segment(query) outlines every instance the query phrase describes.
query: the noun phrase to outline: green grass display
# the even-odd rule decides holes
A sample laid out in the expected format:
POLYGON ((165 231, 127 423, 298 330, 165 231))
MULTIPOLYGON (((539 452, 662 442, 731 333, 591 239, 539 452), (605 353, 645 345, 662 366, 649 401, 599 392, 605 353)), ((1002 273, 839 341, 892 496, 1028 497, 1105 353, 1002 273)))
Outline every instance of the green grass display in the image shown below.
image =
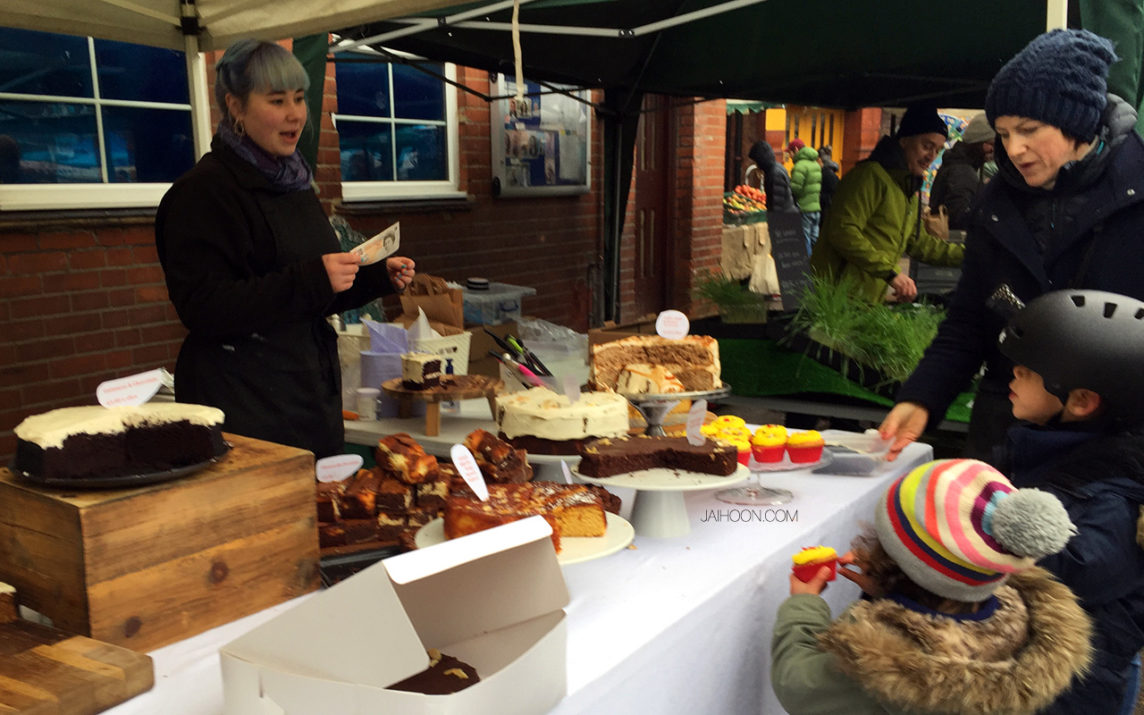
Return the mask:
POLYGON ((913 371, 936 334, 938 326, 945 316, 944 310, 930 305, 900 304, 873 304, 854 298, 851 288, 845 281, 837 284, 815 276, 802 296, 801 306, 791 321, 790 331, 805 335, 843 357, 844 371, 847 361, 853 361, 858 368, 875 370, 889 382, 903 382, 913 371))
POLYGON ((720 272, 702 272, 697 277, 693 292, 694 297, 708 301, 717 306, 722 320, 729 323, 766 323, 767 309, 766 296, 749 291, 739 280, 733 279, 720 272))

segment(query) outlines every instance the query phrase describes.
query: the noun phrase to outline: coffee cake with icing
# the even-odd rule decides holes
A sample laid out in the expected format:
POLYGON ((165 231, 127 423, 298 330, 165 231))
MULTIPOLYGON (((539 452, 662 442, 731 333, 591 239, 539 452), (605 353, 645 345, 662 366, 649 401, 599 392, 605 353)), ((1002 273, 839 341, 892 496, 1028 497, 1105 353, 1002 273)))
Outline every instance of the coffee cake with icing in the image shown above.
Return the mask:
POLYGON ((639 335, 591 346, 591 380, 597 389, 616 390, 621 372, 629 365, 646 365, 659 366, 673 374, 680 382, 685 392, 714 390, 721 387, 721 368, 717 340, 708 336, 687 336, 679 340, 650 335, 639 335))
POLYGON ((500 436, 516 446, 536 454, 575 454, 580 443, 585 440, 626 434, 629 426, 628 403, 622 396, 606 392, 582 392, 574 403, 567 396, 542 387, 535 387, 526 391, 504 394, 497 396, 496 419, 500 436))

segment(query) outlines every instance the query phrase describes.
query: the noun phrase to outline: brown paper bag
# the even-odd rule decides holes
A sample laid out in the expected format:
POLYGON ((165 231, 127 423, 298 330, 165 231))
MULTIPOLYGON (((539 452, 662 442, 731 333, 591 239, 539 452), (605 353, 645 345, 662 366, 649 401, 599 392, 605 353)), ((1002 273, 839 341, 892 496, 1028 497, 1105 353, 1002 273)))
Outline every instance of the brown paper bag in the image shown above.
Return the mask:
POLYGON ((400 298, 403 313, 396 321, 408 327, 418 316, 418 308, 424 311, 433 328, 443 335, 454 334, 463 331, 463 294, 461 290, 448 287, 444 279, 436 276, 419 273, 400 298), (446 331, 440 330, 437 324, 456 328, 458 330, 446 331))

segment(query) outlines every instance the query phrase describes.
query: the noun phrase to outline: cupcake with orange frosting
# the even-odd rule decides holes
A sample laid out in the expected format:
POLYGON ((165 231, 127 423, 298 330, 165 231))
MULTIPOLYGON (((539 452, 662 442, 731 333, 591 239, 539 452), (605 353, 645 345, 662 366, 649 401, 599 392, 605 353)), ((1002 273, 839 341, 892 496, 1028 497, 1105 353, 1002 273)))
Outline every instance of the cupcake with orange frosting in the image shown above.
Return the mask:
POLYGON ((827 580, 832 581, 836 579, 837 563, 837 554, 834 548, 824 546, 807 547, 792 556, 793 565, 792 569, 796 578, 805 583, 813 579, 820 569, 825 566, 830 567, 830 574, 827 580))
POLYGON ((781 425, 763 425, 757 429, 751 439, 752 452, 756 461, 760 463, 776 463, 782 461, 787 439, 786 429, 781 425))
POLYGON ((789 436, 786 443, 786 450, 792 463, 812 463, 821 460, 825 444, 824 439, 819 432, 812 430, 794 433, 789 436))

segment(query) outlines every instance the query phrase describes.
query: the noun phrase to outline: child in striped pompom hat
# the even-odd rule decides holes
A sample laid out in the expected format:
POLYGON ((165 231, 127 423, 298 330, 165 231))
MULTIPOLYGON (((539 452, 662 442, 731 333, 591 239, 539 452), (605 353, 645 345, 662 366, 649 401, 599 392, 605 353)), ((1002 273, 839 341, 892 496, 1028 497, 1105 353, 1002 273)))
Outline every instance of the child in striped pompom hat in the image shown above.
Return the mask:
POLYGON ((986 463, 962 458, 924 463, 892 483, 877 505, 873 527, 855 540, 851 551, 839 559, 839 574, 859 585, 866 594, 835 621, 820 594, 826 586, 827 568, 806 584, 791 577, 791 596, 779 607, 772 642, 772 684, 780 701, 789 714, 829 712, 866 713, 1034 713, 1053 702, 1089 666, 1091 625, 1073 593, 1034 562, 1065 547, 1075 530, 1060 500, 1045 491, 1015 488, 1005 476, 986 463))

